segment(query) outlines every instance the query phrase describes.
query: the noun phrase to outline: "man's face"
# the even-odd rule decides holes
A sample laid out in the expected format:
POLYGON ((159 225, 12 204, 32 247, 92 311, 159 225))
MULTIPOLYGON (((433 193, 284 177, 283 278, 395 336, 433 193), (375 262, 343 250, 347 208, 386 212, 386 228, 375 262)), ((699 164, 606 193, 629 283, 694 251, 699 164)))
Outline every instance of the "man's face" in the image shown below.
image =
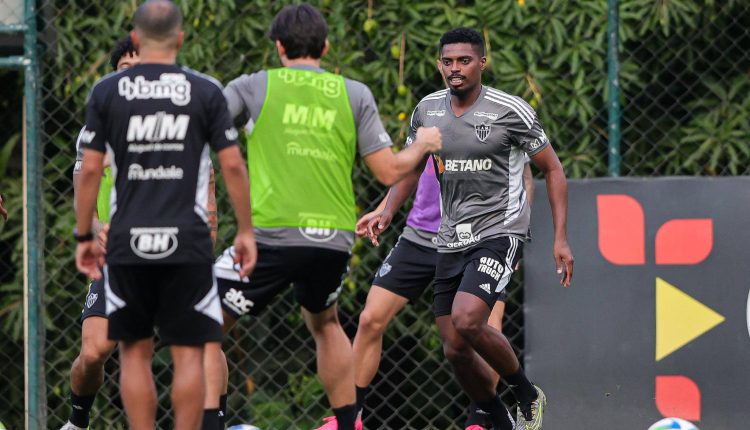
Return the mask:
POLYGON ((476 48, 469 43, 456 43, 444 45, 441 53, 441 57, 438 61, 438 65, 445 80, 452 94, 460 97, 469 93, 479 85, 481 84, 481 75, 485 65, 486 59, 478 53, 476 48))
POLYGON ((128 69, 140 63, 140 57, 135 53, 131 54, 126 52, 119 60, 117 66, 117 71, 120 71, 128 69))

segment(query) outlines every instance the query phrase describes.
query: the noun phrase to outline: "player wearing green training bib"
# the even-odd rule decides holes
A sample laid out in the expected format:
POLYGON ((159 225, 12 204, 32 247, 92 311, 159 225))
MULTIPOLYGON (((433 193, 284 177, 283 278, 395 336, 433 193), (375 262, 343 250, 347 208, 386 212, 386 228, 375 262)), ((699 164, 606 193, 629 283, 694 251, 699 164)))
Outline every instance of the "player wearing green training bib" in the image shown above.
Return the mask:
POLYGON ((111 169, 108 165, 104 170, 104 175, 101 180, 99 192, 97 198, 97 216, 102 224, 106 224, 109 222, 110 202, 110 195, 113 185, 113 178, 111 169))
MULTIPOLYGON (((440 136, 435 129, 421 129, 412 145, 394 156, 391 141, 382 124, 372 93, 364 84, 320 69, 320 58, 328 52, 327 26, 320 12, 307 4, 285 7, 274 19, 269 33, 276 46, 283 68, 262 71, 239 77, 228 84, 224 92, 231 115, 244 124, 248 135, 247 146, 253 217, 258 248, 258 263, 249 278, 241 278, 233 261, 233 248, 227 249, 214 265, 227 330, 244 314, 258 315, 279 292, 293 285, 307 326, 315 340, 319 375, 335 415, 325 426, 346 430, 362 427, 355 406, 354 371, 351 344, 338 322, 336 303, 354 239, 356 212, 351 176, 357 154, 363 159, 378 180, 390 185, 423 164, 428 153, 440 149, 440 136)), ((205 423, 227 389, 215 383, 227 378, 222 352, 206 350, 207 394, 205 423)))
MULTIPOLYGON (((323 232, 336 230, 353 231, 355 222, 355 204, 351 178, 357 147, 357 131, 344 78, 338 75, 312 69, 283 68, 266 71, 266 97, 247 143, 248 165, 252 181, 251 192, 255 225, 261 228, 296 227, 321 241, 326 241, 323 232)), ((389 140, 374 136, 372 145, 364 150, 365 154, 389 145, 389 140)))

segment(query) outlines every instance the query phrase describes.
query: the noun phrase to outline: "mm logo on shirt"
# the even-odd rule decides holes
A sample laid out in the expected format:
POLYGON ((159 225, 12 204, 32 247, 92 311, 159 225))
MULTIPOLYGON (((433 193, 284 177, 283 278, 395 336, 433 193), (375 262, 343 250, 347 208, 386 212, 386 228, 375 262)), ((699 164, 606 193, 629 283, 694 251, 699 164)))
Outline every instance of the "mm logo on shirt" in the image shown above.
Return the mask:
POLYGON ((157 227, 153 228, 130 228, 131 239, 130 242, 132 251, 139 257, 150 260, 163 259, 173 254, 176 250, 178 246, 177 234, 180 230, 176 227, 157 227))
POLYGON ((308 127, 324 129, 331 132, 336 119, 337 111, 332 109, 325 109, 315 106, 298 105, 287 103, 285 106, 282 121, 283 125, 299 125, 308 127))
POLYGON ((132 82, 128 76, 122 77, 118 82, 118 94, 129 101, 136 99, 170 99, 172 103, 178 106, 185 106, 190 102, 191 96, 191 85, 184 74, 163 73, 157 81, 147 81, 144 76, 136 76, 132 82))
POLYGON ((128 142, 140 141, 161 142, 166 140, 171 141, 184 141, 189 124, 190 116, 185 114, 175 115, 160 111, 155 114, 149 115, 135 115, 130 117, 128 127, 126 138, 128 142))

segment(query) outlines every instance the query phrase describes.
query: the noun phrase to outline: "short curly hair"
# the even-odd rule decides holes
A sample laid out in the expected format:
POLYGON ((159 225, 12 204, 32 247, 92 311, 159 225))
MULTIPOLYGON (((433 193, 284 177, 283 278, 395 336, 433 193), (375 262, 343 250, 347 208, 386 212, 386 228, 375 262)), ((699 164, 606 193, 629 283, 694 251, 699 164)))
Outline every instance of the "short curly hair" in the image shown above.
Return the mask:
POLYGON ((480 33, 470 28, 461 27, 450 30, 443 34, 439 43, 439 53, 442 53, 443 47, 448 44, 467 43, 471 44, 480 56, 485 56, 485 48, 484 41, 480 33))
POLYGON ((120 60, 126 53, 131 56, 138 53, 133 44, 130 35, 129 35, 117 41, 110 55, 110 64, 113 70, 117 71, 117 67, 120 60))

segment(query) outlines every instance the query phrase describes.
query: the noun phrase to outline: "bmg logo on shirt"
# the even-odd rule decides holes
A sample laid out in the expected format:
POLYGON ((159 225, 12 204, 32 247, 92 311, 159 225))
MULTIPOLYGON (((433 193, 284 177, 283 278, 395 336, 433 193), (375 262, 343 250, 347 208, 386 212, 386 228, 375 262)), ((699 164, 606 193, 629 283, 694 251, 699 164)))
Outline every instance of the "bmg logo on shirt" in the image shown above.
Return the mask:
POLYGON ((131 248, 136 255, 142 258, 151 260, 162 259, 172 255, 176 250, 178 246, 177 234, 180 230, 176 227, 159 227, 155 228, 130 228, 131 239, 130 242, 131 248))
POLYGON ((185 75, 180 73, 162 73, 158 81, 149 81, 143 76, 136 76, 131 82, 130 77, 126 76, 122 77, 118 82, 118 91, 119 95, 130 101, 134 99, 170 99, 172 103, 178 106, 185 106, 191 101, 191 84, 187 79, 185 75))

